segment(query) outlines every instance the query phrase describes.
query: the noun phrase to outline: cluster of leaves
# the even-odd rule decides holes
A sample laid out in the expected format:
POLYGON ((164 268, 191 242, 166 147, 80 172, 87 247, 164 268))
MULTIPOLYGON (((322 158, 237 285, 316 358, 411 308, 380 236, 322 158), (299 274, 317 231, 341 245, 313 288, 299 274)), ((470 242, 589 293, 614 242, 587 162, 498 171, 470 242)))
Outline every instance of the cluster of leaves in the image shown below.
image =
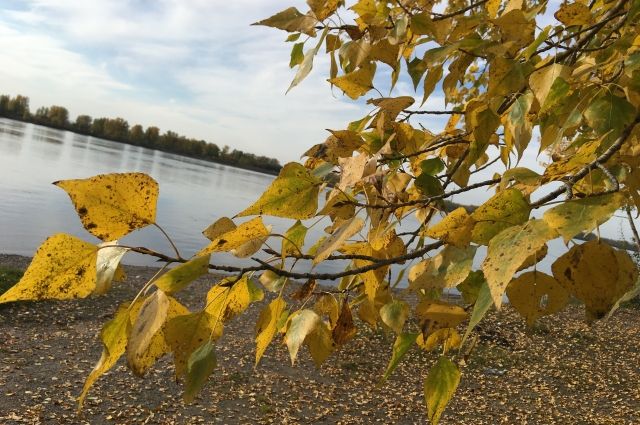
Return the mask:
POLYGON ((120 277, 118 262, 127 250, 145 253, 180 266, 159 273, 132 302, 121 306, 100 334, 105 348, 82 393, 123 354, 134 373, 143 375, 158 357, 173 351, 176 376, 185 378, 185 399, 191 400, 215 367, 215 341, 223 334, 224 324, 264 297, 264 290, 277 294, 262 310, 256 324, 256 366, 270 343, 281 333, 293 363, 304 345, 319 366, 357 334, 354 316, 372 327, 382 326, 397 334, 384 379, 388 378, 411 346, 443 353, 425 375, 425 397, 429 420, 436 424, 460 381, 462 361, 473 345, 469 335, 491 307, 501 308, 505 294, 530 326, 540 317, 560 311, 572 296, 584 302, 588 321, 602 318, 638 292, 638 270, 627 253, 598 240, 576 245, 575 236, 595 230, 619 209, 626 209, 638 241, 630 211, 640 206, 640 65, 640 2, 620 0, 563 3, 556 11, 546 11, 546 1, 453 0, 440 9, 430 0, 360 0, 349 5, 339 0, 308 0, 308 13, 289 8, 259 23, 291 32, 287 40, 293 43, 290 65, 298 69, 291 86, 299 84, 311 71, 314 59, 322 50, 330 57, 329 83, 355 100, 375 89, 374 83, 393 88, 401 76, 407 73, 424 102, 439 88, 451 110, 437 111, 410 109, 417 100, 410 96, 370 98, 371 112, 345 129, 331 130, 326 141, 307 150, 304 164, 288 163, 260 198, 236 217, 257 216, 241 223, 224 217, 203 231, 211 242, 191 259, 116 244, 116 240, 134 229, 155 223, 156 183, 143 174, 117 174, 56 183, 69 194, 86 229, 105 242, 97 247, 66 235, 53 236, 42 245, 21 282, 0 298, 1 303, 20 299, 67 298, 106 291, 112 279, 120 277), (203 310, 191 312, 172 296, 210 269, 233 273, 210 288, 203 310), (476 210, 447 210, 444 199, 479 188, 494 189, 476 210), (571 247, 552 264, 552 276, 535 269, 547 253, 547 242, 560 237, 571 247), (298 272, 292 267, 301 259, 313 264, 348 260, 346 270, 336 273, 298 272), (518 165, 524 153, 554 152, 542 175, 518 165), (210 257, 221 251, 250 259, 246 268, 210 264, 210 257), (327 217, 331 222, 321 240, 306 241, 310 218, 327 217), (263 221, 263 215, 296 220, 284 234, 274 234, 263 221), (442 132, 428 131, 424 117, 435 113, 451 116, 442 132), (269 238, 281 239, 281 250, 265 249, 271 258, 255 256, 269 238), (444 302, 440 295, 455 287, 462 295, 460 303, 444 302), (487 246, 480 270, 471 270, 480 246, 487 246), (491 166, 505 171, 483 181, 477 177, 491 166), (292 294, 285 289, 292 278, 307 282, 292 294), (557 23, 540 29, 536 20, 553 15, 557 23), (333 280, 336 289, 319 290, 316 280, 333 280), (415 231, 397 232, 400 223, 410 223, 418 221, 415 231), (393 290, 406 274, 409 284, 407 291, 393 290), (331 186, 326 183, 335 170, 339 176, 331 186), (538 131, 541 143, 530 143, 538 131))

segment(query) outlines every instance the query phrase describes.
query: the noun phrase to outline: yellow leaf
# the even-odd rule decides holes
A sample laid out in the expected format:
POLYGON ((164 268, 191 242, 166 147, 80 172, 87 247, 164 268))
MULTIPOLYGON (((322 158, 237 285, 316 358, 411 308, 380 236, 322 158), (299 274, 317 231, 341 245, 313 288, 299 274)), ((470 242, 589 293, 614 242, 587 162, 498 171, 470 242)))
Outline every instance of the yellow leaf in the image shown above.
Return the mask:
POLYGON ((527 201, 519 190, 515 189, 508 189, 498 193, 476 209, 470 216, 477 222, 472 233, 472 241, 479 244, 487 245, 492 238, 506 228, 523 223, 528 219, 530 211, 530 207, 527 201))
POLYGON ((538 263, 545 258, 548 252, 548 246, 545 244, 540 248, 533 254, 526 258, 522 264, 518 268, 515 272, 521 271, 530 267, 538 263))
POLYGON ((552 181, 560 179, 580 169, 585 165, 593 161, 597 156, 596 152, 602 142, 601 138, 596 140, 590 141, 582 145, 573 153, 548 165, 542 177, 542 183, 546 183, 552 181))
POLYGON ((121 280, 121 274, 124 273, 120 265, 121 258, 129 251, 129 248, 121 247, 114 242, 98 244, 96 268, 96 280, 94 294, 99 295, 106 293, 110 288, 113 280, 121 280))
POLYGON ((373 88, 373 79, 376 69, 375 63, 368 63, 357 70, 339 77, 328 79, 330 83, 335 85, 342 90, 346 95, 355 100, 366 93, 373 88))
MULTIPOLYGON (((375 307, 375 303, 367 298, 359 305, 357 313, 359 318, 366 323, 371 327, 375 329, 376 327, 379 315, 378 311, 375 307)), ((339 343, 335 336, 336 332, 334 328, 334 340, 339 343)), ((349 314, 351 317, 351 310, 349 310, 349 314)), ((351 320, 351 325, 353 326, 352 318, 351 320)))
POLYGON ((443 351, 445 354, 451 349, 455 349, 460 347, 462 340, 456 329, 450 328, 442 328, 430 334, 426 339, 422 333, 418 335, 416 342, 420 347, 427 351, 431 351, 437 348, 438 346, 443 345, 443 351))
POLYGON ((568 27, 576 25, 586 25, 592 23, 592 17, 591 12, 588 6, 579 2, 570 3, 564 4, 555 12, 554 17, 568 27))
POLYGON ((331 294, 323 294, 318 297, 315 304, 313 308, 318 314, 322 318, 323 315, 327 315, 332 329, 336 326, 339 317, 340 311, 340 307, 338 302, 335 297, 331 294))
POLYGON ((499 18, 492 21, 500 30, 502 42, 509 47, 509 51, 513 53, 522 47, 527 46, 533 42, 535 38, 535 21, 529 20, 527 16, 522 10, 512 10, 502 14, 499 18))
POLYGON ((82 409, 85 398, 91 386, 95 383, 98 378, 112 367, 122 355, 125 351, 129 332, 131 325, 129 315, 129 303, 125 303, 119 307, 113 319, 106 323, 99 334, 103 345, 103 350, 99 360, 85 381, 82 392, 78 398, 79 410, 82 409))
POLYGON ((255 340, 256 344, 256 355, 255 366, 257 366, 261 358, 278 330, 278 325, 280 322, 283 315, 288 313, 285 311, 286 303, 282 298, 276 298, 267 306, 261 312, 256 325, 256 336, 255 340))
POLYGON ((569 300, 570 295, 568 291, 559 284, 556 279, 546 274, 536 271, 532 271, 521 275, 510 283, 507 288, 506 293, 510 303, 525 319, 528 326, 532 326, 538 318, 546 315, 550 315, 560 311, 565 307, 569 300))
POLYGON ((235 229, 237 227, 231 219, 227 217, 221 217, 209 226, 202 232, 205 237, 211 241, 224 234, 230 231, 235 229))
POLYGON ((465 208, 460 207, 446 215, 439 223, 431 227, 426 231, 426 235, 434 239, 438 239, 448 244, 461 248, 468 246, 471 240, 472 232, 474 228, 475 222, 471 216, 467 212, 465 208))
POLYGON ((166 341, 174 355, 175 373, 177 378, 183 377, 187 369, 187 363, 192 353, 206 341, 210 339, 215 340, 219 338, 222 334, 222 322, 217 320, 205 311, 196 313, 181 315, 173 318, 167 322, 164 332, 166 341))
POLYGON ((84 298, 93 293, 96 283, 97 247, 72 236, 64 234, 57 234, 48 238, 38 249, 32 261, 20 281, 0 296, 0 303, 23 300, 65 299, 84 298))
POLYGON ((501 0, 488 0, 487 4, 486 2, 486 7, 489 18, 493 19, 497 17, 498 10, 501 4, 501 0))
POLYGON ((158 183, 145 173, 115 173, 95 176, 87 179, 64 180, 53 183, 66 191, 70 197, 85 229, 95 236, 104 241, 113 241, 119 239, 133 231, 155 223, 158 192, 158 183))
POLYGON ((576 245, 562 256, 558 258, 552 266, 553 275, 560 284, 585 303, 588 320, 603 318, 621 297, 632 288, 638 277, 638 271, 633 261, 625 251, 617 250, 604 243, 595 240, 580 245, 576 245))
POLYGON ((318 192, 321 181, 312 175, 303 165, 296 163, 288 163, 283 167, 278 176, 255 203, 237 215, 239 216, 258 215, 270 215, 280 217, 296 219, 306 219, 311 217, 316 213, 318 201, 318 192))
POLYGON ((183 264, 181 264, 165 273, 154 282, 155 286, 168 294, 171 294, 180 291, 190 283, 202 275, 207 274, 209 265, 210 255, 208 254, 199 257, 195 257, 183 264))
POLYGON ((337 8, 340 3, 340 0, 307 0, 307 3, 318 20, 322 21, 328 17, 335 12, 337 8))
POLYGON ((223 252, 238 248, 246 243, 256 239, 260 240, 269 235, 269 230, 264 225, 261 217, 257 217, 247 222, 243 223, 236 228, 221 235, 212 240, 210 244, 199 252, 196 256, 203 256, 215 252, 223 252))
POLYGON ((339 249, 347 239, 359 232, 364 226, 364 220, 359 217, 354 217, 345 222, 317 248, 313 264, 315 265, 323 261, 332 254, 332 252, 339 249))
POLYGON ((471 246, 464 249, 457 248, 451 245, 447 245, 439 254, 432 258, 419 263, 410 269, 409 276, 410 288, 415 289, 423 289, 427 290, 453 287, 465 280, 471 270, 477 247, 471 246))
POLYGON ((321 322, 319 316, 313 310, 305 309, 295 313, 290 317, 284 341, 288 348, 292 365, 294 364, 300 347, 303 343, 307 336, 313 332, 321 322))
POLYGON ((560 235, 563 236, 565 243, 581 232, 590 232, 598 226, 606 222, 622 205, 625 199, 624 195, 619 192, 610 194, 582 199, 567 201, 545 212, 543 218, 550 226, 557 230, 560 235))
POLYGON ((425 336, 428 336, 439 329, 446 328, 454 328, 467 319, 467 313, 462 307, 438 301, 424 300, 417 305, 415 311, 416 316, 420 319, 420 325, 425 336))
POLYGON ((240 314, 246 310, 251 303, 262 300, 264 296, 263 291, 258 287, 245 275, 237 281, 230 287, 221 285, 222 283, 226 284, 229 280, 223 280, 220 284, 213 287, 207 294, 207 304, 206 311, 215 318, 219 318, 220 321, 227 321, 240 314))
POLYGON ((497 235, 490 241, 486 258, 481 266, 488 284, 495 306, 499 309, 502 304, 502 298, 507 285, 511 280, 517 270, 525 260, 539 249, 548 241, 557 237, 557 233, 543 220, 533 219, 522 225, 510 227, 497 235))

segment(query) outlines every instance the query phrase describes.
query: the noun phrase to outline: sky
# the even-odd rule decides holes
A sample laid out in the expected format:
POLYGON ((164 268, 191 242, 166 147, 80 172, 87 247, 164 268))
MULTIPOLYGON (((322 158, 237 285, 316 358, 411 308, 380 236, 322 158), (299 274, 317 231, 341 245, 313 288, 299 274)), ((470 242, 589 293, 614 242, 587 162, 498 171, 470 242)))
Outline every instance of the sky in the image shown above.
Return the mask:
POLYGON ((355 104, 327 84, 328 64, 324 57, 316 61, 314 72, 299 86, 284 96, 295 72, 288 67, 291 44, 284 43, 287 33, 270 28, 250 25, 292 5, 306 11, 304 0, 243 0, 225 1, 201 0, 0 0, 0 92, 13 95, 22 94, 30 98, 32 112, 39 107, 55 104, 67 107, 73 120, 79 114, 126 118, 130 124, 154 125, 182 134, 254 153, 278 158, 283 163, 298 159, 308 147, 326 140, 326 128, 341 129, 350 121, 362 117, 368 110, 361 104, 355 104))

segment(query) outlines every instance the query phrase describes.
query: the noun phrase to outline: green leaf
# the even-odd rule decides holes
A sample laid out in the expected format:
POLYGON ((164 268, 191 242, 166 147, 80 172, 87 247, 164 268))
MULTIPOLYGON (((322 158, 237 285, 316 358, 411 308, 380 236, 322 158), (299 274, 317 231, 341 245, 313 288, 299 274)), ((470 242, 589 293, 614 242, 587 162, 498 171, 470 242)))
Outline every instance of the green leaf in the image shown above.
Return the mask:
POLYGON ((288 163, 283 167, 278 176, 255 203, 237 215, 239 216, 258 215, 270 215, 280 217, 296 219, 304 219, 312 217, 317 211, 319 187, 322 181, 311 175, 303 165, 296 163, 288 163))
POLYGON ((435 177, 427 173, 422 172, 415 180, 415 186, 423 195, 428 196, 435 196, 439 195, 443 193, 443 187, 440 181, 435 177))
POLYGON ((437 425, 443 412, 459 385, 461 374, 457 366, 445 356, 439 358, 435 365, 431 368, 425 381, 424 390, 428 413, 428 417, 432 425, 437 425))
POLYGON ((407 70, 412 80, 413 85, 415 90, 417 90, 418 85, 423 76, 428 68, 427 64, 423 60, 419 58, 415 57, 415 58, 408 62, 407 63, 407 70))
POLYGON ((499 309, 502 304, 502 298, 507 285, 511 280, 517 270, 529 256, 533 254, 548 241, 557 237, 557 232, 543 220, 533 219, 524 224, 511 227, 501 232, 493 238, 488 245, 487 256, 482 264, 482 268, 490 289, 494 304, 499 309))
POLYGON ((299 255, 303 253, 302 251, 304 244, 305 239, 308 229, 298 220, 294 225, 285 232, 285 238, 282 239, 282 247, 281 252, 283 258, 291 254, 295 255, 299 255))
POLYGON ((467 329, 463 337, 463 344, 477 324, 481 321, 487 312, 493 305, 493 301, 488 284, 482 275, 482 283, 477 295, 477 296, 467 329))
POLYGON ((217 359, 214 349, 215 347, 212 341, 208 340, 194 351, 190 356, 187 363, 185 390, 183 396, 185 403, 190 403, 193 401, 217 366, 217 359))
POLYGON ((303 50, 304 43, 295 43, 292 48, 290 61, 289 65, 291 69, 292 68, 302 63, 304 59, 304 55, 303 50))
POLYGON ((404 301, 398 300, 393 300, 380 308, 380 316, 383 322, 396 333, 400 334, 409 314, 409 306, 404 301))
MULTIPOLYGON (((328 32, 328 27, 323 32, 318 42, 314 48, 307 51, 300 62, 299 68, 286 93, 288 93, 293 87, 297 86, 300 82, 306 78, 311 71, 313 66, 313 61, 315 56, 318 52, 328 32)), ((293 50, 292 52, 292 62, 293 60, 293 50)))
POLYGON ((210 258, 210 254, 199 256, 193 258, 187 262, 179 265, 164 274, 154 282, 155 286, 168 294, 171 294, 180 291, 193 281, 206 273, 207 275, 210 258))
POLYGON ((430 158, 420 162, 420 167, 423 173, 430 174, 428 175, 434 176, 444 170, 445 166, 444 162, 439 158, 430 158))
POLYGON ((561 204, 549 210, 544 213, 543 219, 563 237, 566 243, 579 233, 584 232, 590 232, 598 226, 608 221, 613 214, 621 207, 625 199, 621 193, 613 193, 600 196, 568 201, 561 204))
POLYGON ((486 282, 484 275, 481 270, 475 270, 471 271, 465 280, 456 286, 456 288, 461 294, 465 303, 471 304, 475 304, 476 300, 478 299, 478 295, 482 287, 486 282))
POLYGON ((623 97, 616 96, 612 92, 608 92, 604 95, 599 97, 585 109, 584 116, 589 126, 596 131, 597 135, 600 136, 609 133, 605 141, 613 141, 618 137, 626 126, 632 122, 636 114, 636 108, 623 97))
POLYGON ((474 258, 477 248, 476 246, 469 246, 465 248, 458 248, 452 245, 447 245, 440 253, 432 258, 421 262, 412 267, 409 274, 410 288, 415 289, 423 289, 428 290, 454 287, 465 279, 468 275, 472 267, 474 258))
POLYGON ((393 372, 407 352, 413 345, 415 343, 419 333, 400 333, 397 337, 394 343, 393 348, 392 355, 390 361, 382 378, 382 382, 386 381, 393 372))

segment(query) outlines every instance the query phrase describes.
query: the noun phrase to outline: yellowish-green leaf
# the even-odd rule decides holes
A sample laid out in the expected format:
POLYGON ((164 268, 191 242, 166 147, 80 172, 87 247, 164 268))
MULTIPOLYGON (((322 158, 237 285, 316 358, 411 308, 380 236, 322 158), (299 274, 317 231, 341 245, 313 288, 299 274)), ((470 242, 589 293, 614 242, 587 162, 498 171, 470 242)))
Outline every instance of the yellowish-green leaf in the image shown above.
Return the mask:
POLYGON ((65 299, 83 298, 93 293, 96 286, 97 247, 72 236, 64 234, 57 234, 48 238, 38 249, 20 281, 0 296, 0 303, 24 300, 65 299))
POLYGON ((268 291, 273 292, 279 292, 285 283, 287 279, 286 277, 280 276, 272 271, 268 270, 260 274, 259 281, 268 291))
POLYGON ((465 280, 456 286, 456 288, 460 293, 465 303, 472 304, 476 302, 480 289, 485 281, 484 274, 479 270, 471 271, 465 280))
POLYGON ((302 251, 308 228, 305 226, 298 220, 294 225, 285 232, 285 236, 282 240, 282 247, 281 251, 283 259, 288 255, 302 255, 304 251, 302 251))
POLYGON ((100 376, 109 370, 125 352, 129 332, 131 326, 129 312, 130 303, 125 303, 119 307, 113 319, 112 319, 104 325, 100 333, 100 338, 103 345, 103 350, 99 360, 86 379, 81 393, 78 399, 79 409, 82 409, 85 398, 90 388, 100 376))
POLYGON ((348 96, 352 99, 357 99, 365 94, 373 88, 373 79, 376 69, 375 63, 368 63, 357 70, 339 77, 328 79, 330 83, 335 85, 343 91, 348 96))
POLYGON ((295 362, 299 349, 308 335, 312 333, 321 323, 321 320, 317 314, 317 313, 309 309, 304 309, 295 313, 290 317, 288 326, 284 341, 288 348, 292 364, 292 366, 295 362))
POLYGON ((401 334, 403 326, 407 319, 409 314, 409 306, 404 301, 398 300, 394 300, 381 307, 380 312, 380 316, 383 322, 397 334, 401 334))
POLYGON ((556 79, 560 77, 567 77, 570 72, 570 67, 560 64, 552 64, 532 73, 529 78, 529 85, 540 106, 544 105, 547 98, 556 79))
POLYGON ((318 201, 318 192, 321 181, 311 175, 305 167, 297 163, 288 163, 283 168, 278 176, 261 196, 256 203, 238 214, 238 216, 257 215, 268 215, 296 219, 304 219, 312 217, 316 213, 318 201))
POLYGON ((144 361, 146 357, 145 353, 150 349, 150 345, 156 334, 161 329, 165 322, 169 308, 170 300, 162 290, 158 290, 145 300, 141 307, 136 320, 133 325, 127 346, 127 362, 132 371, 138 375, 142 375, 147 366, 144 361))
POLYGON ((314 265, 323 261, 344 244, 346 240, 360 231, 364 226, 364 220, 359 217, 354 217, 345 222, 337 229, 317 248, 313 262, 314 265))
POLYGON ((278 330, 278 324, 280 323, 282 315, 287 313, 285 309, 287 303, 281 298, 276 298, 267 306, 261 312, 256 325, 256 336, 255 340, 256 344, 256 353, 255 366, 257 366, 261 358, 278 330))
POLYGON ((510 303, 525 319, 528 326, 533 326, 536 320, 542 316, 554 314, 560 311, 567 305, 570 295, 568 291, 559 284, 555 278, 546 274, 536 271, 532 271, 521 275, 512 281, 507 288, 506 293, 510 303))
POLYGON ((543 217, 545 221, 559 233, 564 239, 565 243, 581 232, 590 232, 600 225, 606 222, 622 205, 624 201, 624 196, 619 192, 600 196, 568 201, 561 204, 545 212, 543 217))
POLYGON ((486 246, 492 238, 506 228, 524 223, 528 219, 530 211, 530 207, 527 201, 520 191, 516 189, 507 189, 498 193, 476 209, 470 216, 477 222, 472 233, 472 241, 486 246))
POLYGON ((315 304, 313 308, 318 314, 322 318, 323 314, 328 317, 330 325, 332 329, 336 326, 339 317, 340 311, 340 306, 335 296, 331 294, 321 294, 317 299, 315 304))
POLYGON ((213 317, 205 311, 195 313, 182 315, 173 318, 167 322, 164 332, 166 341, 174 354, 175 373, 177 378, 184 376, 187 370, 188 365, 188 361, 194 351, 204 343, 210 339, 216 341, 222 334, 223 330, 222 321, 213 317))
POLYGON ((595 240, 580 245, 576 245, 562 256, 558 258, 552 266, 553 275, 560 284, 585 303, 586 311, 588 320, 599 319, 605 316, 620 298, 624 296, 634 285, 638 278, 638 270, 633 261, 625 251, 617 250, 602 242, 595 240))
POLYGON ((129 250, 129 248, 118 246, 116 242, 110 242, 108 243, 103 243, 98 245, 96 268, 96 281, 93 293, 97 295, 105 294, 111 287, 112 280, 118 280, 118 273, 121 259, 129 250))
POLYGON ((432 425, 438 424, 441 416, 451 398, 459 385, 461 374, 457 366, 450 360, 446 357, 442 356, 430 370, 425 381, 424 390, 428 413, 428 417, 432 425))
POLYGON ((212 240, 208 246, 204 248, 196 255, 201 256, 215 252, 224 252, 239 248, 243 245, 256 239, 261 240, 269 235, 269 230, 264 225, 261 217, 257 217, 247 222, 243 223, 236 228, 221 235, 212 240))
POLYGON ((475 224, 475 222, 463 207, 459 207, 444 217, 443 220, 427 229, 426 235, 432 238, 441 240, 446 243, 461 248, 468 246, 471 240, 472 234, 475 224))
POLYGON ((473 260, 477 247, 473 246, 469 246, 463 249, 448 244, 439 254, 430 259, 421 262, 412 267, 409 274, 410 287, 414 289, 423 289, 427 290, 453 287, 462 282, 468 275, 473 264, 473 260))
POLYGON ((172 294, 181 290, 193 281, 208 272, 210 254, 206 254, 206 255, 195 257, 183 264, 181 264, 165 273, 154 282, 155 286, 168 294, 172 294))
POLYGON ((226 279, 219 284, 211 288, 207 295, 207 306, 205 310, 211 315, 221 321, 227 321, 240 314, 246 310, 251 303, 263 300, 264 295, 263 291, 248 278, 246 274, 231 286, 225 286, 230 281, 226 279))
POLYGON ((87 179, 64 180, 53 183, 66 191, 70 197, 85 229, 95 236, 104 241, 113 241, 119 239, 133 231, 154 223, 156 218, 156 206, 158 195, 158 183, 145 173, 115 173, 95 176, 87 179))
POLYGON ((311 71, 313 66, 313 61, 315 56, 318 52, 323 43, 325 38, 328 33, 328 27, 323 31, 322 35, 316 45, 313 49, 309 49, 304 55, 301 61, 295 76, 287 90, 287 93, 294 87, 307 77, 311 71))
POLYGON ((231 219, 227 217, 221 217, 209 226, 202 232, 205 237, 211 241, 228 232, 235 229, 237 227, 231 219))
POLYGON ((499 309, 502 304, 502 298, 507 285, 511 280, 516 271, 525 260, 539 249, 548 241, 557 237, 557 232, 543 220, 533 219, 522 225, 509 227, 494 237, 489 243, 487 256, 482 264, 482 268, 490 289, 494 304, 499 309))
POLYGON ((382 382, 386 381, 393 372, 407 352, 412 347, 416 340, 419 334, 417 333, 402 333, 397 336, 393 346, 391 359, 388 365, 382 378, 382 382))
POLYGON ((328 324, 322 320, 319 320, 316 327, 305 339, 305 343, 308 347, 310 353, 315 365, 319 368, 334 350, 334 342, 332 338, 332 332, 328 324))
POLYGON ((277 28, 289 32, 301 32, 311 36, 315 36, 315 25, 319 22, 313 16, 304 15, 294 7, 290 7, 268 18, 252 24, 253 25, 262 25, 277 28))
POLYGON ((183 396, 185 403, 190 403, 193 401, 217 366, 217 359, 215 353, 215 347, 212 341, 208 340, 194 351, 189 358, 187 365, 185 389, 183 396))

